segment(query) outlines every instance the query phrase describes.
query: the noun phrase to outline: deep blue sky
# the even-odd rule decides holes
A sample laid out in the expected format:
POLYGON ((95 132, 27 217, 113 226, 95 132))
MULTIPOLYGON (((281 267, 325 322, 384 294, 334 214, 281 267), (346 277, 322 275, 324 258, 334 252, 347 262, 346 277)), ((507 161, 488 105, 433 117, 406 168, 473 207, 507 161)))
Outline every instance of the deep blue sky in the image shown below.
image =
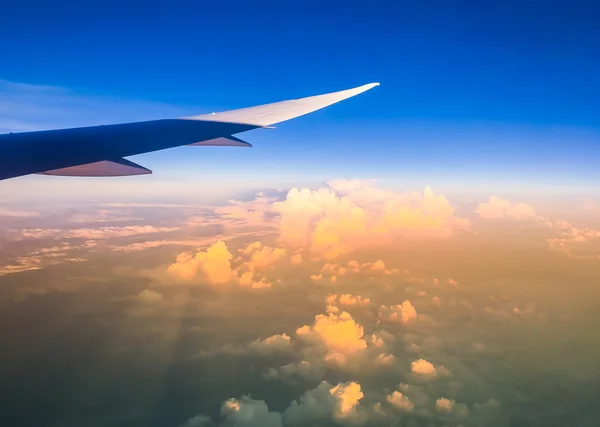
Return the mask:
POLYGON ((321 93, 378 81, 383 85, 357 98, 280 126, 280 130, 253 132, 243 137, 256 145, 251 153, 245 150, 175 151, 138 157, 165 179, 178 179, 181 170, 201 170, 212 176, 224 167, 268 181, 276 177, 315 179, 340 176, 414 180, 416 185, 481 180, 598 186, 600 151, 600 3, 591 1, 388 1, 373 2, 279 1, 241 1, 131 2, 31 1, 3 0, 0 25, 0 80, 66 87, 83 96, 124 100, 139 100, 175 106, 191 114, 240 107, 321 93), (169 164, 179 164, 177 171, 158 170, 169 164))

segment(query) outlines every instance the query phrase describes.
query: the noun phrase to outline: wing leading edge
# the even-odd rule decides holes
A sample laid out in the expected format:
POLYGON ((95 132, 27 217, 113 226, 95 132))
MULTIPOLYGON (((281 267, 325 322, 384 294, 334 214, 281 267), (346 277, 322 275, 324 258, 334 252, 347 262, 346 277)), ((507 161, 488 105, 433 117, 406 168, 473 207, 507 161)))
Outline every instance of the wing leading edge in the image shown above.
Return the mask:
POLYGON ((232 135, 259 128, 271 128, 275 124, 308 114, 362 93, 380 84, 372 83, 351 89, 331 93, 217 113, 122 124, 8 134, 0 135, 0 180, 31 174, 63 176, 87 176, 100 177, 151 174, 150 170, 123 158, 126 157, 185 145, 198 146, 227 146, 250 147, 252 145, 232 135))
POLYGON ((264 105, 217 113, 183 117, 183 119, 213 121, 254 125, 262 127, 266 127, 308 114, 362 93, 379 85, 379 83, 372 83, 351 89, 320 95, 278 102, 264 105))

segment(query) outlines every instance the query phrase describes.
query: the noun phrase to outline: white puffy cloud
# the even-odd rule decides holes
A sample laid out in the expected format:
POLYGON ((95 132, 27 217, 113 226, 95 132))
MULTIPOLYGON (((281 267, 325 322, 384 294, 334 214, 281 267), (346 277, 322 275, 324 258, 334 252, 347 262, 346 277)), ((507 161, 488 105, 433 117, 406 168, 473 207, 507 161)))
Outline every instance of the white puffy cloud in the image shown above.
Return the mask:
POLYGON ((526 219, 534 219, 538 217, 532 207, 524 203, 513 203, 508 200, 499 198, 495 196, 491 196, 488 201, 480 204, 477 209, 476 213, 481 217, 485 219, 493 219, 510 218, 519 220, 526 219))

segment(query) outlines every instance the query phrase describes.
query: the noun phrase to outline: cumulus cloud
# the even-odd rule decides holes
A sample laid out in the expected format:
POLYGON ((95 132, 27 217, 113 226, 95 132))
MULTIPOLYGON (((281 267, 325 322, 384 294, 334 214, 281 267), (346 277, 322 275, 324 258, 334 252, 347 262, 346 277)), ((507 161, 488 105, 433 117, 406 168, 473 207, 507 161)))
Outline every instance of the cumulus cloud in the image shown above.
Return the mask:
POLYGON ((344 294, 331 294, 325 299, 328 304, 353 305, 357 305, 362 306, 370 304, 370 298, 363 298, 362 296, 358 295, 355 296, 349 293, 344 294))
POLYGON ((241 286, 255 289, 270 288, 271 284, 264 275, 259 272, 270 266, 275 262, 285 256, 285 251, 268 247, 257 241, 240 250, 242 256, 236 260, 223 240, 219 240, 206 249, 193 254, 188 252, 180 253, 177 257, 176 262, 167 267, 166 274, 170 279, 185 283, 198 283, 200 278, 211 284, 223 284, 231 281, 236 282, 241 286), (234 268, 233 262, 238 262, 238 266, 234 268))
POLYGON ((219 223, 224 223, 230 227, 251 226, 267 226, 271 215, 271 205, 279 199, 276 197, 268 197, 261 193, 257 193, 256 198, 250 201, 245 201, 229 200, 228 205, 215 209, 215 213, 219 215, 219 223))
POLYGON ((392 354, 387 354, 383 353, 376 356, 374 361, 375 365, 380 366, 384 366, 391 365, 393 364, 395 360, 395 356, 392 354))
POLYGON ((411 372, 419 375, 430 376, 437 376, 437 371, 434 365, 430 362, 424 359, 419 359, 412 362, 411 365, 411 372))
POLYGON ((579 228, 565 221, 556 221, 537 215, 532 207, 523 203, 515 203, 492 196, 487 203, 480 204, 477 212, 482 218, 489 219, 511 218, 517 220, 535 220, 537 224, 544 226, 556 234, 546 240, 550 249, 574 259, 600 259, 600 231, 592 228, 579 228))
POLYGON ((246 268, 253 272, 256 269, 263 269, 269 267, 278 261, 284 258, 287 254, 285 250, 280 248, 273 248, 265 245, 257 241, 248 245, 246 248, 240 249, 240 252, 250 259, 242 265, 240 269, 246 268))
POLYGON ((445 398, 440 398, 436 400, 436 404, 435 406, 437 411, 442 412, 451 412, 455 404, 455 402, 456 401, 445 398))
POLYGON ((484 219, 493 219, 510 218, 519 220, 526 219, 533 219, 537 218, 535 211, 532 207, 524 203, 513 203, 508 200, 499 198, 495 196, 491 196, 488 201, 480 204, 477 209, 476 213, 484 219))
POLYGON ((585 228, 579 229, 567 222, 561 221, 549 222, 546 224, 552 229, 558 233, 558 236, 550 238, 547 241, 550 248, 555 251, 574 259, 600 259, 600 230, 585 228))
POLYGON ((386 399, 393 407, 398 409, 402 411, 406 411, 408 412, 412 411, 415 405, 410 400, 407 396, 403 395, 401 391, 395 391, 386 397, 386 399))
POLYGON ((248 396, 242 396, 240 400, 232 398, 223 403, 221 410, 221 414, 226 418, 221 425, 231 427, 283 427, 282 414, 270 411, 265 401, 252 399, 248 396))
POLYGON ((394 322, 400 322, 406 324, 411 322, 417 319, 418 315, 416 310, 410 301, 406 300, 400 304, 389 306, 382 305, 379 310, 379 316, 381 320, 389 321, 394 322))
POLYGON ((359 421, 365 417, 365 414, 360 412, 360 400, 364 397, 360 384, 353 382, 340 383, 334 386, 324 381, 314 389, 307 392, 297 401, 293 401, 291 405, 286 409, 283 415, 286 426, 298 426, 315 425, 316 421, 334 420, 340 424, 351 423, 359 421))
POLYGON ((347 356, 351 356, 367 348, 367 343, 364 338, 364 332, 363 327, 355 322, 351 315, 347 312, 343 311, 339 315, 335 313, 321 314, 317 315, 312 325, 305 325, 297 329, 296 333, 298 338, 310 344, 314 344, 322 347, 327 350, 327 358, 339 364, 345 364, 347 356))
POLYGON ((334 413, 334 418, 339 419, 347 418, 356 414, 356 407, 361 399, 364 397, 360 384, 353 382, 341 383, 331 389, 330 394, 335 397, 336 403, 334 413))
MULTIPOLYGON (((362 423, 366 420, 367 412, 361 408, 360 401, 364 396, 360 384, 353 381, 339 383, 335 386, 323 380, 317 387, 306 392, 297 400, 292 401, 288 408, 282 413, 270 411, 265 401, 253 399, 249 396, 243 396, 239 399, 231 398, 222 403, 221 410, 221 422, 217 425, 224 427, 298 427, 309 425, 320 425, 325 422, 332 420, 341 425, 362 423)), ((182 427, 210 426, 214 424, 211 419, 203 415, 198 415, 189 419, 182 427)))
POLYGON ((552 235, 547 239, 547 243, 550 249, 556 252, 567 256, 574 259, 582 259, 595 260, 600 259, 600 230, 589 228, 579 228, 566 221, 556 221, 536 214, 535 210, 530 206, 524 203, 517 203, 491 196, 488 202, 480 204, 477 210, 478 215, 485 219, 497 219, 508 218, 516 220, 532 220, 535 224, 547 228, 552 235))
POLYGON ((313 256, 331 259, 360 248, 389 243, 402 236, 409 237, 413 236, 442 238, 451 236, 457 231, 467 229, 468 219, 459 218, 454 215, 454 210, 445 197, 435 194, 429 187, 422 193, 396 193, 377 190, 364 183, 360 184, 344 185, 342 181, 335 181, 332 185, 337 188, 312 190, 295 188, 289 191, 285 200, 273 203, 272 211, 279 215, 280 233, 280 240, 286 247, 307 249, 313 256))
POLYGON ((204 273, 206 280, 212 284, 218 284, 225 283, 232 279, 234 276, 231 266, 232 255, 223 241, 218 241, 204 251, 197 252, 195 255, 187 252, 179 254, 175 263, 170 265, 166 271, 179 280, 184 281, 190 281, 195 279, 198 272, 204 273))

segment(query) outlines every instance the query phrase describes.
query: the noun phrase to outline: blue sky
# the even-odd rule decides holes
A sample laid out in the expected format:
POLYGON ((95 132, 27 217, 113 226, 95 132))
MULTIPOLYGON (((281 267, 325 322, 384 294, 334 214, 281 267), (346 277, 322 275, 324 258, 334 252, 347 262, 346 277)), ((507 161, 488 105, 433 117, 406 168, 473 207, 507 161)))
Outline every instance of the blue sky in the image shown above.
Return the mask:
MULTIPOLYGON (((255 131, 242 136, 254 145, 253 150, 184 148, 140 156, 133 159, 154 170, 156 175, 131 180, 160 182, 168 193, 170 186, 221 182, 223 186, 280 186, 315 182, 335 177, 383 179, 389 186, 418 188, 428 185, 448 190, 472 186, 497 188, 525 186, 591 191, 598 188, 600 149, 600 55, 599 6, 589 1, 520 1, 274 2, 151 2, 104 2, 90 6, 77 1, 21 2, 9 0, 0 19, 0 37, 11 42, 0 44, 0 80, 68 89, 44 98, 46 109, 64 112, 60 116, 38 109, 40 91, 11 87, 22 109, 1 108, 0 119, 23 122, 28 126, 55 127, 130 120, 225 110, 348 88, 379 80, 381 87, 317 113, 280 125, 277 131, 255 131)), ((21 178, 22 183, 40 183, 49 178, 21 178)), ((50 185, 65 185, 63 179, 50 185)))

